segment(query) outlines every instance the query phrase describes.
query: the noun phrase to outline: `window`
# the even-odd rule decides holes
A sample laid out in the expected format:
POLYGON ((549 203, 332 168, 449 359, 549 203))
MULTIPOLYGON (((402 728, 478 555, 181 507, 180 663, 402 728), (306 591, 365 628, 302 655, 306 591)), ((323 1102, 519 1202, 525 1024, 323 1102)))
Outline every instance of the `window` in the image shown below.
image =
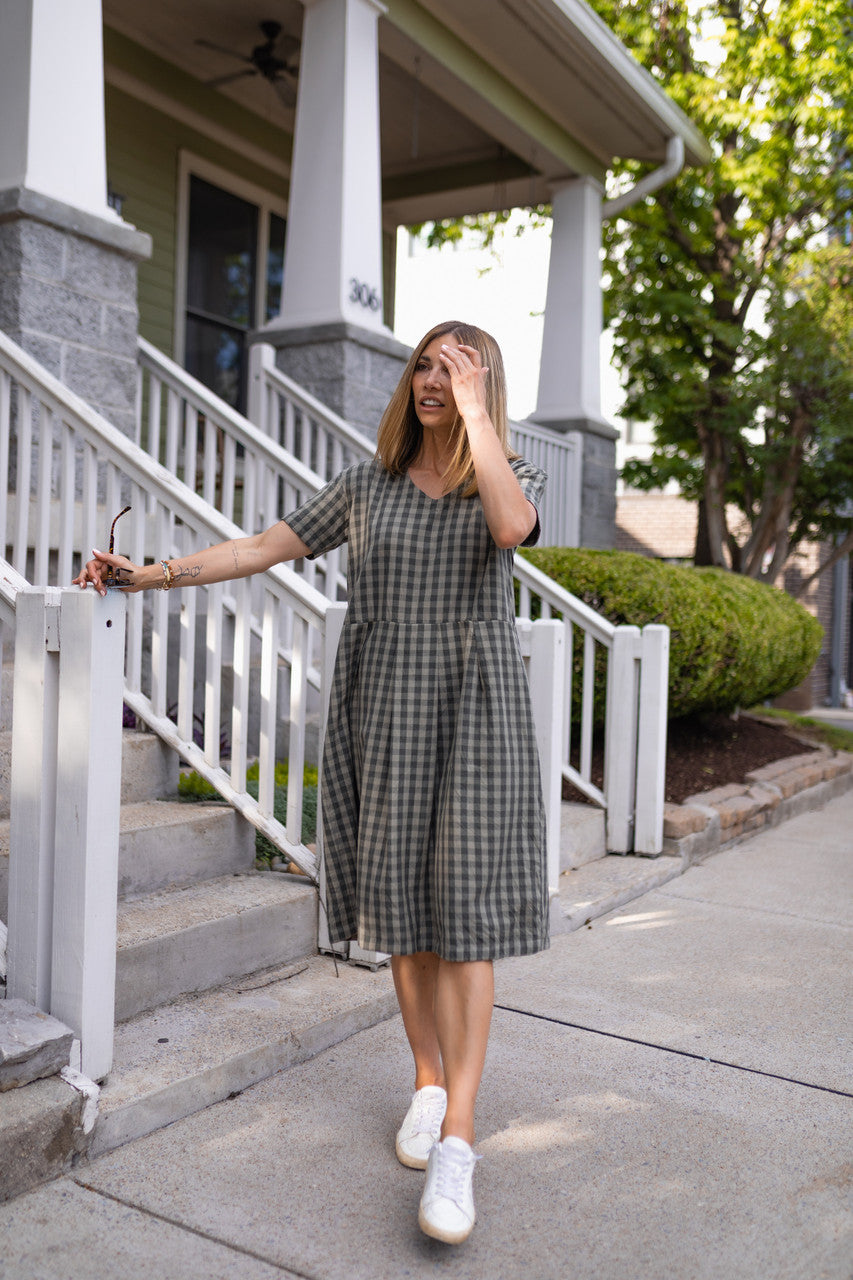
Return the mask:
POLYGON ((251 191, 254 200, 209 180, 209 175, 200 176, 194 164, 187 174, 184 215, 185 243, 181 337, 184 368, 241 413, 246 409, 247 334, 278 314, 281 298, 286 222, 261 192, 251 191))

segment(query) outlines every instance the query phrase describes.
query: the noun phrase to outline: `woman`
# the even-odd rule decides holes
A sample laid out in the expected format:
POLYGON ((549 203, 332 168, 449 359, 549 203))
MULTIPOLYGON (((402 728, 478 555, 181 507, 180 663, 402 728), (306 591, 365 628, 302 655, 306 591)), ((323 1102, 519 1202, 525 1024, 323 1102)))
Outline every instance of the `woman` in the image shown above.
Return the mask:
POLYGON ((426 1234, 452 1244, 464 1240, 473 1228, 474 1106, 484 1065, 493 1001, 493 960, 533 952, 548 946, 544 817, 533 723, 514 621, 513 548, 536 541, 544 475, 508 448, 505 381, 500 350, 488 333, 450 321, 431 330, 417 346, 383 417, 375 460, 349 468, 299 509, 265 532, 172 561, 142 567, 98 551, 75 581, 105 591, 103 577, 112 565, 124 590, 211 583, 261 572, 277 562, 321 554, 347 540, 349 604, 337 658, 323 766, 324 843, 331 941, 357 938, 363 948, 389 952, 396 991, 415 1066, 415 1093, 396 1140, 397 1157, 408 1167, 428 1169, 418 1220, 426 1234))

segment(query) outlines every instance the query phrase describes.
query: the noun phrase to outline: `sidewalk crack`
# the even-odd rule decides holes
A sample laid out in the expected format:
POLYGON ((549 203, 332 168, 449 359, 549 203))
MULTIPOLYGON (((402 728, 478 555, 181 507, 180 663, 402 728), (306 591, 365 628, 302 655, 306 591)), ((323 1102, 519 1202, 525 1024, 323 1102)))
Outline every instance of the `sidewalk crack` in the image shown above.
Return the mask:
POLYGON ((853 1098, 853 1093, 843 1090, 810 1082, 689 1051, 589 1026, 511 1006, 496 1003, 492 1006, 496 1009, 547 1022, 560 1026, 691 1059, 771 1079, 838 1096, 853 1098))

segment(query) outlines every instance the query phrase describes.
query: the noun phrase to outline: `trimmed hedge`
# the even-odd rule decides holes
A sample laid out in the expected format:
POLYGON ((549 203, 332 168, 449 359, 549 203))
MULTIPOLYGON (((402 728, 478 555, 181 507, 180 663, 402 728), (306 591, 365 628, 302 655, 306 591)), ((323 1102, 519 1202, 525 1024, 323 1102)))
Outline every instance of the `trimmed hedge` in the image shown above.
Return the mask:
MULTIPOLYGON (((820 650, 823 628, 803 606, 782 590, 721 569, 676 567, 634 553, 561 548, 534 548, 521 551, 534 565, 615 624, 664 623, 670 627, 669 716, 673 718, 700 711, 725 711, 752 706, 800 684, 812 667, 820 650)), ((596 679, 596 720, 602 718, 604 666, 601 662, 596 679)), ((580 661, 576 643, 575 665, 580 661)))

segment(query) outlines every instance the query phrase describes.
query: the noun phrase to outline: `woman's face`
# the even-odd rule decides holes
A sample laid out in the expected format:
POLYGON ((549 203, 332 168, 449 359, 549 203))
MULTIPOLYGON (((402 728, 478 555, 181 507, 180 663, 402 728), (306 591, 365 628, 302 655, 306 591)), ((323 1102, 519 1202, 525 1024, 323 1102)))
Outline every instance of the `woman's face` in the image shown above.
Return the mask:
POLYGON ((418 359, 412 377, 412 393, 416 415, 423 428, 449 435, 457 416, 456 404, 451 387, 450 373, 440 357, 442 345, 456 347, 460 344, 452 332, 434 338, 418 359))

